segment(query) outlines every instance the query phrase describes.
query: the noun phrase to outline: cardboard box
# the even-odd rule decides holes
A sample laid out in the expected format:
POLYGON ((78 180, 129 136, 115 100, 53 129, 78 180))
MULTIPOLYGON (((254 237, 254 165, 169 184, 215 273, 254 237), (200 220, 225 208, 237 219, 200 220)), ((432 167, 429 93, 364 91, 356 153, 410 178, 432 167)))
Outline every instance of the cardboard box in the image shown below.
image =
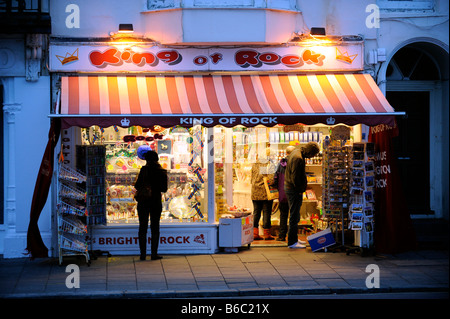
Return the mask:
POLYGON ((250 215, 238 218, 219 218, 219 247, 239 247, 250 244, 253 240, 253 216, 251 213, 250 215))
POLYGON ((312 235, 307 237, 307 239, 313 252, 327 247, 335 244, 336 243, 333 235, 330 229, 328 227, 328 229, 318 232, 312 235))

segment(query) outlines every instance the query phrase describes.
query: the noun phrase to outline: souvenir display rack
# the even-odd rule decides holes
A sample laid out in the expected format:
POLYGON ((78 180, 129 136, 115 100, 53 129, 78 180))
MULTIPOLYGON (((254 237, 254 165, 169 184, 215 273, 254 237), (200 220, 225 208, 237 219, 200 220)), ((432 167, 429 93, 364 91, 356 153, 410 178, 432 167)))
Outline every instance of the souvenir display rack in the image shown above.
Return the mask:
POLYGON ((88 225, 106 225, 106 190, 105 186, 106 174, 105 164, 106 148, 102 145, 77 145, 77 166, 79 170, 85 172, 86 176, 86 208, 88 212, 88 225))
POLYGON ((352 147, 344 140, 331 140, 329 144, 324 144, 324 152, 323 181, 323 208, 324 218, 327 224, 327 228, 330 228, 334 230, 336 242, 341 244, 334 249, 345 247, 345 229, 347 228, 348 222, 349 195, 351 171, 351 151, 352 147))
POLYGON ((59 192, 57 207, 58 238, 59 260, 59 264, 62 265, 63 257, 81 255, 85 257, 89 266, 90 258, 88 250, 86 218, 87 214, 85 198, 85 192, 80 185, 86 182, 86 176, 81 172, 73 169, 61 163, 60 162, 58 174, 57 185, 59 192))
MULTIPOLYGON (((106 169, 105 165, 106 159, 106 147, 103 145, 77 145, 76 149, 77 167, 80 171, 85 172, 86 176, 86 181, 85 185, 86 191, 86 202, 87 222, 88 226, 99 225, 106 225, 106 189, 105 185, 106 177, 106 169)), ((92 229, 88 227, 89 235, 88 236, 91 248, 90 253, 92 258, 95 259, 100 255, 106 254, 105 255, 110 256, 109 251, 92 250, 92 229)))
POLYGON ((349 228, 355 232, 355 246, 359 247, 348 250, 348 254, 353 251, 359 251, 370 250, 373 246, 374 214, 374 164, 373 160, 374 152, 374 143, 355 143, 353 146, 352 172, 350 193, 351 195, 349 211, 349 228))

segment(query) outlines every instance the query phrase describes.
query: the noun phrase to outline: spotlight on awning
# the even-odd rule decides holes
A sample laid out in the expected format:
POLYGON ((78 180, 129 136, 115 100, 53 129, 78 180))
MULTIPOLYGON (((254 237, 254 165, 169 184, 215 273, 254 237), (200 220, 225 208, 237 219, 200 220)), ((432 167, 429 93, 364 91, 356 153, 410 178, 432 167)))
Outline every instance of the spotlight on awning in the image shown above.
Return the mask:
POLYGON ((310 31, 310 35, 315 36, 326 36, 326 33, 325 28, 321 27, 312 27, 310 31))
POLYGON ((132 33, 134 32, 133 28, 133 24, 119 24, 119 28, 118 32, 121 33, 132 33))

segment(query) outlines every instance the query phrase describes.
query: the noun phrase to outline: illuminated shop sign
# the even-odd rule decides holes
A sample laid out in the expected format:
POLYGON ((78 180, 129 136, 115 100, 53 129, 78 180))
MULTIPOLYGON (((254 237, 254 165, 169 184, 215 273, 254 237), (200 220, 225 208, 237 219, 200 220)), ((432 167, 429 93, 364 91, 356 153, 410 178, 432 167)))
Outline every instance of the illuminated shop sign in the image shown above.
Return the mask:
POLYGON ((107 46, 103 45, 99 46, 82 44, 78 45, 66 45, 54 44, 50 46, 50 71, 67 72, 146 72, 175 71, 179 72, 200 71, 296 71, 363 70, 363 50, 362 43, 349 44, 320 46, 293 46, 253 48, 163 48, 155 46, 141 45, 128 45, 124 44, 107 46))
MULTIPOLYGON (((198 249, 209 249, 210 243, 209 243, 211 234, 207 231, 197 230, 172 230, 162 227, 159 242, 159 252, 197 248, 198 249)), ((95 230, 97 231, 93 235, 92 244, 94 250, 104 250, 112 252, 123 251, 138 250, 139 248, 137 232, 137 228, 131 229, 126 227, 121 229, 117 229, 112 232, 104 228, 95 230)), ((150 230, 147 239, 149 246, 151 242, 150 230)))
POLYGON ((196 118, 192 117, 180 117, 180 125, 198 125, 196 124, 205 125, 240 125, 238 124, 245 125, 256 125, 260 124, 265 125, 274 125, 278 123, 278 118, 275 116, 251 117, 237 117, 227 116, 225 117, 200 117, 196 118))
MULTIPOLYGON (((138 236, 117 236, 111 235, 109 236, 101 236, 97 237, 95 243, 99 246, 114 246, 138 245, 138 236)), ((205 245, 205 234, 200 234, 192 238, 189 236, 184 235, 182 236, 161 236, 159 240, 161 245, 174 245, 191 244, 195 243, 205 245)), ((148 244, 152 243, 151 242, 151 237, 148 237, 148 244)))

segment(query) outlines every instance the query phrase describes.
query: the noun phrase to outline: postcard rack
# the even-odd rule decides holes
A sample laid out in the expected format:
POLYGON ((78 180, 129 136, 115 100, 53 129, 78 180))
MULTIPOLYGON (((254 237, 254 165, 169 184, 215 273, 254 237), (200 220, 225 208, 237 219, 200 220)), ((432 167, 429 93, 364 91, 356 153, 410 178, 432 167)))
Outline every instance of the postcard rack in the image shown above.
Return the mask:
POLYGON ((106 225, 106 192, 105 181, 106 173, 105 164, 106 148, 102 145, 77 145, 76 149, 77 157, 77 168, 81 171, 85 172, 86 176, 86 208, 88 212, 88 219, 87 223, 90 225, 106 225))
POLYGON ((106 160, 106 145, 76 145, 76 166, 80 171, 85 172, 86 180, 85 186, 86 190, 86 204, 88 233, 89 245, 90 249, 89 252, 91 259, 95 260, 98 256, 103 255, 111 256, 108 251, 94 250, 92 248, 93 228, 97 225, 107 225, 106 208, 106 170, 105 166, 106 160))
POLYGON ((348 251, 347 254, 353 251, 358 251, 363 252, 373 248, 374 214, 374 205, 375 201, 374 194, 375 181, 374 173, 375 169, 374 164, 374 143, 355 143, 353 146, 353 157, 350 195, 349 220, 349 228, 355 232, 355 248, 348 251))
POLYGON ((324 216, 327 221, 327 226, 333 230, 336 242, 339 243, 336 247, 330 247, 335 249, 344 248, 345 244, 345 230, 348 224, 347 214, 349 205, 349 188, 351 169, 351 146, 347 144, 345 140, 331 140, 329 145, 324 149, 324 158, 325 164, 323 167, 323 208, 324 216))
POLYGON ((88 265, 90 265, 90 257, 88 252, 86 219, 87 213, 85 203, 85 193, 80 185, 86 181, 86 176, 81 172, 59 162, 58 180, 57 178, 59 194, 58 192, 57 209, 58 237, 59 263, 61 265, 65 256, 84 256, 88 265))

